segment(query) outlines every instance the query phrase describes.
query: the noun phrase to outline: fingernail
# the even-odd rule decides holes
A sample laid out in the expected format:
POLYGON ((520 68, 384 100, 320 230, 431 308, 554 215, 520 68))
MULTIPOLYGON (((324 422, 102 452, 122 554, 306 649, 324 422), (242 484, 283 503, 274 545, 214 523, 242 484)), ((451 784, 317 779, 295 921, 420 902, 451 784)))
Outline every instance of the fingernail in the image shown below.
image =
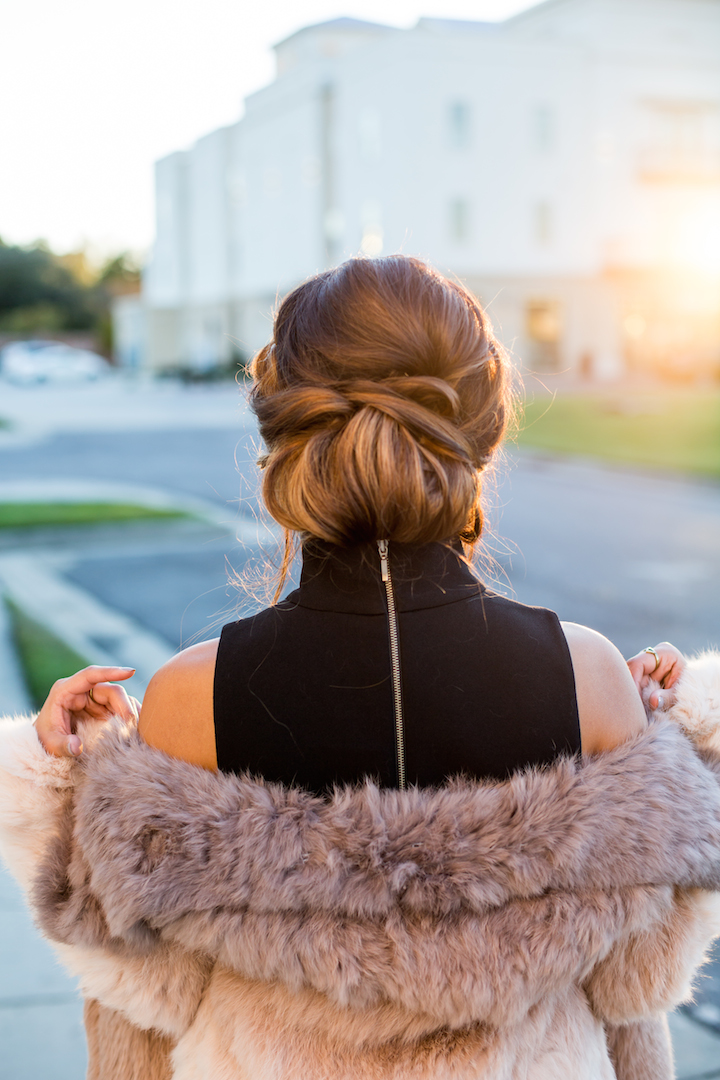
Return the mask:
POLYGON ((67 749, 70 755, 76 757, 82 753, 82 744, 80 739, 76 736, 72 736, 67 741, 67 749))
POLYGON ((664 699, 662 695, 657 695, 657 708, 661 710, 664 706, 664 699))

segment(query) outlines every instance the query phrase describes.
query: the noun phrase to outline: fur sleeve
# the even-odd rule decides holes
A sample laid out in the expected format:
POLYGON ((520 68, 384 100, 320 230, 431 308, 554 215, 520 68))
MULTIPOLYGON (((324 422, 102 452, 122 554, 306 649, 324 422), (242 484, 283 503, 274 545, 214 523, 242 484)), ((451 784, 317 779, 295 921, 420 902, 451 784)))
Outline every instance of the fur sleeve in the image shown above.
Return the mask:
POLYGON ((0 718, 0 855, 24 889, 29 890, 37 869, 45 854, 49 843, 54 838, 62 811, 71 794, 73 785, 73 761, 48 755, 39 742, 32 718, 24 717, 0 718))
MULTIPOLYGON (((26 892, 30 894, 40 867, 48 855, 48 850, 71 818, 70 803, 73 795, 76 764, 72 759, 55 757, 46 753, 38 739, 32 717, 10 718, 0 718, 0 855, 26 892)), ((54 947, 65 967, 79 979, 84 994, 125 1015, 141 1029, 155 1028, 177 1038, 186 1028, 194 1016, 209 974, 209 962, 171 947, 158 950, 150 957, 123 957, 113 950, 62 945, 53 941, 54 947)))
POLYGON ((608 1025, 606 1029, 607 1043, 617 1080, 673 1080, 675 1075, 672 1046, 666 1016, 657 1017, 624 1025, 608 1025))
POLYGON ((584 986, 595 1014, 608 1023, 623 1024, 671 1010, 691 995, 693 978, 705 958, 705 954, 714 937, 720 933, 720 894, 697 889, 676 889, 670 909, 640 932, 634 932, 618 942, 603 960, 596 965, 584 986))
POLYGON ((130 1077, 145 1080, 171 1080, 173 1072, 171 1057, 174 1046, 173 1040, 152 1030, 142 1030, 134 1026, 121 1014, 103 1006, 97 1000, 86 1000, 84 1014, 88 1053, 88 1068, 86 1080, 102 1080, 109 1077, 130 1077))
POLYGON ((194 1019, 213 968, 212 961, 195 953, 170 945, 160 945, 144 956, 130 955, 117 948, 71 946, 54 943, 56 953, 67 970, 78 978, 83 996, 121 1015, 135 1028, 144 1031, 155 1031, 163 1036, 178 1039, 183 1035, 194 1019))

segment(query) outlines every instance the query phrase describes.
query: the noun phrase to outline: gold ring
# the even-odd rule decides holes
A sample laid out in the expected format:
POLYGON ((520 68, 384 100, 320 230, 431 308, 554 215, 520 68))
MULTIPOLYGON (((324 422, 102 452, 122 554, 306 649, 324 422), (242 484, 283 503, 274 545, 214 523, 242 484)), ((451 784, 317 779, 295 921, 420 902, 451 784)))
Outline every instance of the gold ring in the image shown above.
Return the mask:
POLYGON ((660 666, 661 660, 656 651, 653 647, 648 647, 643 651, 650 654, 655 658, 656 663, 651 674, 653 674, 657 669, 660 666))
POLYGON ((91 701, 95 702, 93 691, 94 688, 91 686, 90 690, 88 691, 88 695, 91 701))

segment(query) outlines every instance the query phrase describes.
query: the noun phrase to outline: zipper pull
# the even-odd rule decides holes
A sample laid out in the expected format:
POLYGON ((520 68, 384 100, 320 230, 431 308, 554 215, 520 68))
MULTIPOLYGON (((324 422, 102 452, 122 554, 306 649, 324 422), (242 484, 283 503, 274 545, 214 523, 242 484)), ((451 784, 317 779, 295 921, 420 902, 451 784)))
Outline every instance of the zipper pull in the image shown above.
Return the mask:
POLYGON ((381 563, 381 569, 382 581, 386 584, 389 580, 388 547, 388 541, 385 539, 377 542, 381 563))

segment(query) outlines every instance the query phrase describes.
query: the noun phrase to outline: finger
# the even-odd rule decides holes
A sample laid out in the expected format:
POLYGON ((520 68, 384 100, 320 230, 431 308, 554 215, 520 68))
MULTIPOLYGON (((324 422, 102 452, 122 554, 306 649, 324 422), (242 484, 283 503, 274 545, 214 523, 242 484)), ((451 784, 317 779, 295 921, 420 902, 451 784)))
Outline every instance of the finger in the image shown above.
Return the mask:
POLYGON ((655 710, 664 711, 672 707, 676 698, 675 692, 664 690, 658 690, 652 692, 648 700, 651 709, 655 710))
POLYGON ((663 678, 663 686, 667 689, 669 689, 675 685, 679 679, 682 673, 682 667, 676 663, 669 673, 663 678))
POLYGON ((140 701, 134 697, 130 697, 130 701, 133 707, 136 721, 139 721, 141 713, 142 706, 140 701))
POLYGON ((672 687, 680 677, 686 664, 685 658, 677 648, 667 641, 663 641, 654 647, 660 661, 653 678, 666 688, 672 687))
POLYGON ((82 670, 56 684, 61 690, 61 694, 86 694, 101 682, 122 681, 131 677, 137 669, 126 667, 104 667, 93 665, 82 670))
POLYGON ((91 698, 86 707, 91 714, 96 715, 96 710, 93 706, 99 707, 98 715, 109 714, 121 716, 125 720, 135 719, 135 714, 129 696, 123 687, 113 683, 98 683, 93 689, 91 698))
POLYGON ((662 685, 668 689, 674 685, 679 679, 686 665, 685 658, 674 649, 673 653, 668 655, 665 665, 666 670, 663 672, 662 685))
POLYGON ((637 654, 627 661, 627 665, 632 675, 638 690, 642 689, 647 683, 647 679, 651 675, 656 663, 655 659, 652 655, 644 651, 637 654))
POLYGON ((55 756, 62 757, 78 757, 82 752, 83 747, 81 739, 75 734, 69 734, 54 730, 43 733, 42 744, 47 752, 55 756))

